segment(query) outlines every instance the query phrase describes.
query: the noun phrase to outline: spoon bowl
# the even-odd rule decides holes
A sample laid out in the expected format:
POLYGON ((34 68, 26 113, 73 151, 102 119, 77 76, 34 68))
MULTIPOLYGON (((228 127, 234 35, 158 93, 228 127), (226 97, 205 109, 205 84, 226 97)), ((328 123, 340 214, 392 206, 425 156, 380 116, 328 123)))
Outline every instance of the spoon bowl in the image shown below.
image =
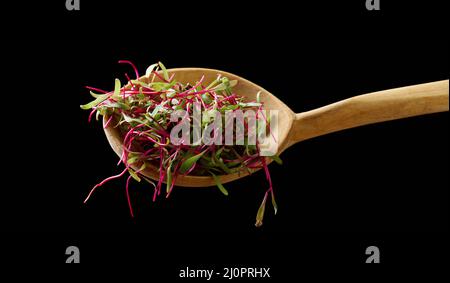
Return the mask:
MULTIPOLYGON (((237 80, 238 84, 232 88, 237 95, 244 97, 246 101, 254 101, 258 92, 261 92, 260 97, 264 110, 278 110, 278 135, 276 139, 278 146, 278 155, 297 142, 329 133, 354 127, 380 122, 437 112, 448 111, 449 107, 448 101, 449 89, 448 80, 388 90, 357 96, 313 110, 297 114, 275 96, 268 91, 254 83, 236 75, 219 70, 200 68, 177 68, 168 70, 169 75, 174 75, 173 79, 182 83, 192 83, 198 80, 201 76, 205 76, 204 82, 208 83, 216 79, 219 74, 233 80, 237 80)), ((177 177, 175 185, 185 187, 207 187, 216 185, 215 180, 210 176, 201 176, 181 175, 177 177)), ((123 142, 123 136, 117 128, 111 127, 105 127, 104 132, 113 150, 118 156, 122 156, 123 142)), ((218 176, 223 184, 249 175, 249 171, 243 170, 236 173, 218 176)), ((140 173, 153 180, 159 180, 159 168, 148 163, 145 170, 140 173)), ((150 77, 144 76, 138 80, 148 83, 150 77)), ((104 116, 104 124, 110 117, 104 116)), ((267 158, 267 163, 271 162, 271 158, 267 158)))

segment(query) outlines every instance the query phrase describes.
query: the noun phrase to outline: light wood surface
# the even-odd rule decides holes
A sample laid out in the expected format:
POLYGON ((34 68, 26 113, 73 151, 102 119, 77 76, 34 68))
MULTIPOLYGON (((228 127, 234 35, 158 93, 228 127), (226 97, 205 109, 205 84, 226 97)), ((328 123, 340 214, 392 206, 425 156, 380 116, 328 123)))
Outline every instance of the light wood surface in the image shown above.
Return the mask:
POLYGON ((449 80, 434 82, 376 92, 357 96, 313 110, 297 114, 295 116, 292 128, 290 131, 288 146, 304 140, 323 135, 329 133, 364 125, 404 118, 427 114, 448 111, 449 109, 449 80))
MULTIPOLYGON (((219 73, 231 80, 238 80, 238 84, 233 89, 235 93, 250 100, 255 100, 257 92, 261 91, 261 100, 264 104, 264 108, 268 110, 274 109, 279 110, 278 121, 278 130, 279 154, 295 143, 329 133, 369 124, 438 112, 449 111, 449 84, 448 80, 417 85, 376 92, 357 96, 310 111, 296 114, 286 105, 265 89, 245 79, 233 74, 218 70, 199 68, 178 68, 168 70, 170 74, 175 74, 174 79, 183 83, 192 83, 200 79, 204 74, 206 83, 215 79, 219 73)), ((202 187, 215 186, 214 178, 206 176, 179 176, 176 181, 176 186, 191 187, 202 187)), ((122 153, 122 142, 123 138, 115 128, 109 126, 105 131, 106 136, 112 148, 119 157, 122 153)), ((248 172, 244 172, 220 176, 221 182, 226 183, 247 176, 248 172)), ((159 176, 158 168, 150 166, 142 173, 152 179, 157 180, 159 176)), ((142 77, 141 81, 148 81, 147 77, 142 77)), ((109 117, 103 117, 105 121, 109 117)))

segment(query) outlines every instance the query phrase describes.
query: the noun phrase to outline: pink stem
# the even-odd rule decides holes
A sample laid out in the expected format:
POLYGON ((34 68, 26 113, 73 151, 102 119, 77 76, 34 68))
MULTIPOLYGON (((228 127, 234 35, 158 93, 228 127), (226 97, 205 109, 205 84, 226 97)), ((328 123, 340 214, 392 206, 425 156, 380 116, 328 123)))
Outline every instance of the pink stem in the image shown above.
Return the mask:
POLYGON ((156 72, 155 71, 151 72, 155 75, 161 80, 167 83, 168 83, 170 82, 166 80, 156 72))
POLYGON ((96 111, 97 109, 98 108, 94 107, 90 114, 88 118, 88 123, 90 123, 93 115, 96 111))
POLYGON ((109 92, 101 89, 100 89, 88 86, 86 86, 84 87, 90 90, 99 92, 105 94, 109 92))
POLYGON ((131 203, 129 192, 129 183, 132 176, 131 175, 127 178, 126 185, 126 192, 127 200, 131 216, 132 217, 134 217, 134 215, 131 203))
POLYGON ((120 174, 113 176, 109 177, 105 179, 101 182, 93 187, 84 201, 85 204, 90 197, 96 188, 101 186, 107 182, 113 179, 118 178, 122 176, 127 172, 128 168, 125 168, 120 174))
POLYGON ((113 116, 112 114, 111 116, 108 120, 104 125, 104 129, 106 129, 109 125, 112 120, 113 116))
POLYGON ((136 79, 139 79, 139 75, 138 71, 136 67, 131 61, 125 60, 119 60, 118 63, 123 64, 127 64, 131 65, 131 66, 133 69, 135 73, 136 77, 136 79))

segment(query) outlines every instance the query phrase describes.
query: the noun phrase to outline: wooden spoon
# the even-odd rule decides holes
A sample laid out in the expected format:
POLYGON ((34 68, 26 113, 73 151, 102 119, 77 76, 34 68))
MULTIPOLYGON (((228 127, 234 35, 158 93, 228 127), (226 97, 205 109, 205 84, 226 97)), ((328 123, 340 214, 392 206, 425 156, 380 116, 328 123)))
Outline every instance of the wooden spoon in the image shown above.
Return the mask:
MULTIPOLYGON (((177 68, 168 70, 169 74, 174 74, 174 79, 183 83, 198 81, 201 76, 205 75, 205 83, 211 82, 220 74, 227 77, 231 80, 238 80, 238 84, 233 89, 236 94, 243 96, 248 100, 255 100, 257 92, 261 91, 260 98, 266 110, 279 110, 278 119, 278 155, 297 142, 338 131, 364 125, 449 110, 449 81, 447 80, 398 88, 361 95, 347 99, 313 110, 297 114, 271 93, 259 86, 245 79, 233 74, 219 70, 199 68, 177 68)), ((187 187, 200 187, 215 186, 216 184, 213 178, 208 176, 177 176, 176 185, 187 187)), ((122 156, 122 144, 123 138, 115 127, 107 127, 104 131, 111 146, 118 156, 122 156)), ((220 176, 221 182, 226 183, 246 176, 249 172, 244 171, 220 176)), ((159 180, 159 168, 152 166, 147 166, 146 170, 140 173, 154 180, 159 180)), ((149 78, 144 76, 139 79, 144 82, 148 82, 149 78)), ((108 118, 108 117, 104 117, 104 124, 108 118)))

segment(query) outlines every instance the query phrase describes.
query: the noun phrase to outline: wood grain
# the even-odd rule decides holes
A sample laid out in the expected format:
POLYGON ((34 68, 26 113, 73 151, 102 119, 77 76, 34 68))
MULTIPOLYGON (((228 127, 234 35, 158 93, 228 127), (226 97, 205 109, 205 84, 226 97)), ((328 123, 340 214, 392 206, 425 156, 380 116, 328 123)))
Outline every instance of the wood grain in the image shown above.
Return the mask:
POLYGON ((304 140, 334 132, 342 130, 375 123, 433 113, 447 111, 449 110, 449 80, 440 81, 376 92, 357 96, 306 112, 296 114, 292 128, 290 131, 288 146, 304 140))

